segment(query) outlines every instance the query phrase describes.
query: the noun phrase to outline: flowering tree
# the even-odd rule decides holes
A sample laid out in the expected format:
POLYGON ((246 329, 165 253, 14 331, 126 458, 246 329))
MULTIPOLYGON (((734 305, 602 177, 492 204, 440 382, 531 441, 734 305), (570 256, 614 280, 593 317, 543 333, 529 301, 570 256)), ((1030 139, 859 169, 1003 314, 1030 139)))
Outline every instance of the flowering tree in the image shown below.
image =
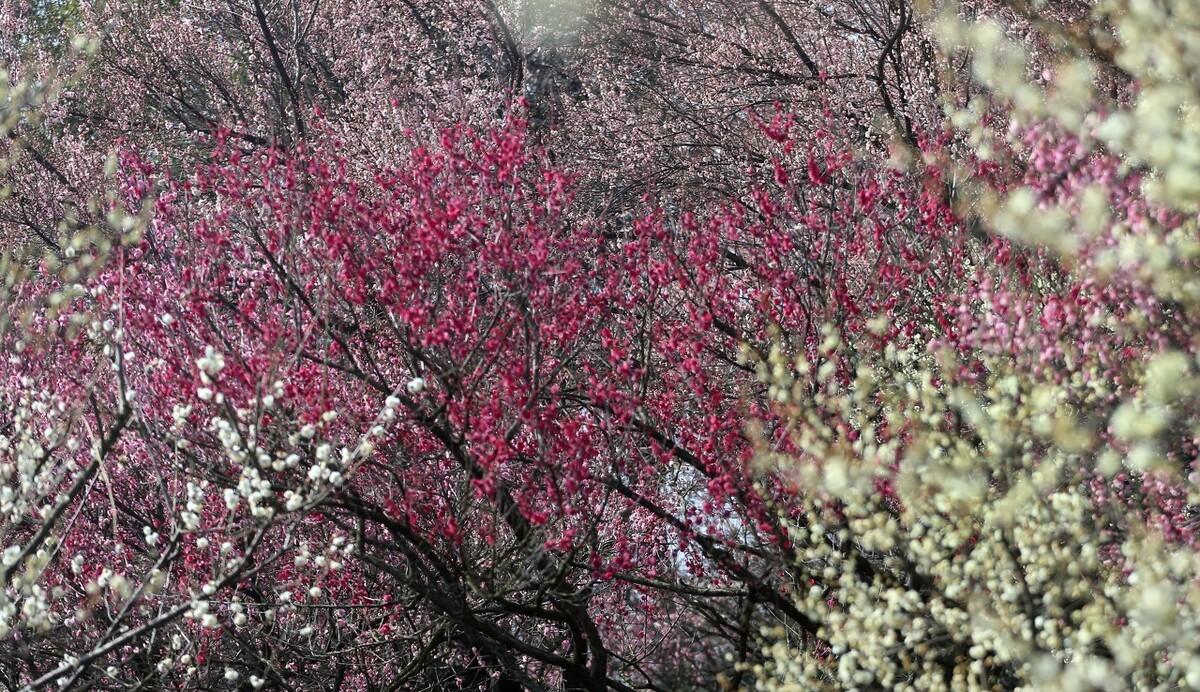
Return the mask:
POLYGON ((772 659, 757 669, 765 689, 903 686, 915 689, 985 688, 1114 689, 1200 686, 1200 662, 1191 612, 1195 606, 1194 367, 1195 148, 1189 118, 1197 87, 1178 43, 1199 18, 1189 5, 1111 2, 1083 25, 1039 21, 1043 44, 1055 47, 1041 87, 1028 81, 1028 55, 997 20, 966 25, 953 7, 941 11, 941 35, 948 50, 971 47, 984 102, 957 117, 987 165, 962 194, 962 213, 1011 240, 945 308, 954 319, 943 330, 913 338, 882 338, 849 354, 837 329, 830 329, 825 351, 816 362, 775 351, 764 370, 794 431, 786 445, 762 451, 764 469, 787 469, 805 489, 803 520, 792 527, 800 563, 825 575, 797 592, 798 608, 827 619, 828 651, 799 648, 780 630, 772 659), (823 375, 824 363, 846 363, 855 371, 852 383, 823 375), (1114 80, 1110 96, 1093 90, 1093 74, 1114 80), (1012 125, 997 133, 987 113, 1001 113, 1012 125))
POLYGON ((47 336, 42 342, 14 332, 12 350, 39 348, 37 357, 11 360, 13 390, 54 393, 44 407, 14 400, 14 424, 33 434, 56 425, 65 436, 89 415, 91 462, 61 460, 49 489, 34 477, 19 515, 46 506, 38 533, 13 542, 11 564, 28 572, 9 626, 20 633, 46 622, 70 639, 39 638, 40 655, 12 666, 33 681, 246 680, 251 684, 352 680, 357 684, 561 685, 579 689, 702 686, 732 658, 747 658, 759 619, 780 616, 815 635, 817 625, 786 598, 788 540, 770 506, 792 491, 749 478, 745 414, 762 413, 763 389, 738 354, 743 344, 766 346, 770 327, 817 346, 817 325, 834 317, 861 332, 866 316, 884 310, 927 322, 948 278, 932 270, 962 252, 941 199, 908 175, 862 165, 843 153, 833 132, 802 154, 791 145, 790 119, 780 113, 761 127, 779 151, 771 178, 755 185, 753 209, 736 204, 708 218, 650 213, 628 228, 571 221, 571 179, 530 159, 520 120, 488 135, 451 127, 436 142, 414 148, 406 165, 364 172, 333 143, 245 156, 222 131, 212 163, 178 179, 131 154, 123 156, 109 235, 78 241, 64 254, 93 259, 104 245, 111 257, 77 282, 33 280, 21 305, 41 305, 22 321, 47 336), (691 648, 676 639, 684 627, 701 636, 691 648), (112 592, 108 614, 96 614, 99 596, 112 592), (906 287, 903 301, 881 286, 906 287), (50 538, 65 551, 38 550, 50 538), (364 658, 347 664, 347 647, 364 658))

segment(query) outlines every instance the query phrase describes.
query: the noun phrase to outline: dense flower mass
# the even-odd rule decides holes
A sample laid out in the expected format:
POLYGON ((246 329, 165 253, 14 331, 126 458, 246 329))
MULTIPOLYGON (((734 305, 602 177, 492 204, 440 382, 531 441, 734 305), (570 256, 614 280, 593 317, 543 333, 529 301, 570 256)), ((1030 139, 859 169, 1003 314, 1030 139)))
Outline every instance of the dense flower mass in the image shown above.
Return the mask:
POLYGON ((200 0, 184 3, 2 3, 0 258, 0 679, 8 689, 662 690, 957 689, 1200 689, 1200 424, 1199 146, 1194 115, 1200 101, 1200 9, 1182 0, 836 0, 814 4, 750 0, 487 0, 481 3, 200 0))

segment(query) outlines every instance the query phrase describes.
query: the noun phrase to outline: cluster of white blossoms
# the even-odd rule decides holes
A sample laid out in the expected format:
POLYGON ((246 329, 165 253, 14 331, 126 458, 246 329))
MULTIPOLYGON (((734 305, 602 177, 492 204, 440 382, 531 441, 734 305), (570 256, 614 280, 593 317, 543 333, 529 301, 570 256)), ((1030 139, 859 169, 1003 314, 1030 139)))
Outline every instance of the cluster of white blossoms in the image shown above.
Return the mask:
MULTIPOLYGON (((1175 473, 1192 506, 1200 503, 1196 479, 1181 479, 1167 449, 1182 431, 1200 431, 1198 364, 1185 352, 1165 351, 1144 362, 1128 362, 1138 385, 1115 407, 1101 371, 1082 368, 1059 381, 1021 369, 1005 356, 981 356, 983 381, 956 382, 954 358, 916 343, 875 355, 847 354, 831 329, 819 364, 791 360, 780 346, 757 365, 790 424, 798 454, 783 454, 765 445, 757 457, 765 470, 793 474, 802 489, 805 523, 791 522, 798 574, 812 583, 794 595, 798 606, 820 624, 819 644, 784 629, 763 631, 767 661, 751 666, 762 690, 865 689, 1012 689, 1047 690, 1200 689, 1200 556, 1191 548, 1171 544, 1120 501, 1097 499, 1095 481, 1120 474, 1139 480, 1175 473), (830 377, 833 360, 856 357, 857 374, 849 388, 830 377), (879 492, 885 484, 894 489, 895 501, 879 492)), ((976 79, 1023 124, 1050 120, 1088 147, 1118 154, 1127 167, 1141 171, 1146 198, 1183 216, 1171 230, 1112 228, 1114 240, 1095 263, 1103 281, 1105 267, 1141 277, 1158 297, 1188 311, 1200 308, 1196 212, 1200 204, 1200 3, 1187 0, 1100 0, 1091 25, 1065 27, 1050 43, 1065 46, 1047 87, 1029 80, 1030 53, 991 19, 965 23, 950 7, 939 27, 945 47, 971 49, 976 79), (1100 103, 1091 85, 1093 75, 1116 68, 1137 84, 1126 103, 1100 103)), ((981 186, 966 193, 992 231, 1069 256, 1081 238, 1110 223, 1103 194, 1087 191, 1074 214, 1048 207, 1022 188, 1002 196, 981 186)), ((984 131, 981 106, 952 116, 986 157, 996 134, 984 131)), ((1018 3, 1035 14, 1043 2, 1018 3)))
MULTIPOLYGON (((224 490, 226 509, 233 511, 246 502, 252 516, 268 521, 281 509, 276 499, 282 498, 282 510, 291 513, 310 506, 343 487, 358 466, 368 460, 397 418, 402 402, 395 394, 386 397, 383 407, 354 443, 348 446, 338 445, 330 431, 340 415, 335 409, 326 411, 314 422, 301 423, 283 440, 261 441, 257 420, 261 412, 271 410, 284 395, 283 383, 275 382, 268 392, 259 396, 255 407, 237 408, 222 406, 208 420, 207 428, 220 442, 226 458, 239 470, 236 485, 224 490), (301 482, 281 487, 277 474, 273 480, 271 472, 282 472, 302 468, 301 482)), ((202 386, 196 392, 201 401, 222 404, 226 401, 219 387, 218 376, 225 366, 224 355, 209 345, 197 363, 202 386)), ((173 412, 173 432, 180 433, 185 429, 194 408, 189 405, 177 405, 173 412)), ((419 395, 427 389, 425 380, 417 376, 405 383, 404 389, 411 395, 419 395)), ((197 512, 189 509, 182 516, 185 527, 195 525, 197 512)), ((191 444, 181 437, 175 443, 176 448, 185 449, 191 444)))
MULTIPOLYGON (((341 488, 355 469, 369 458, 387 434, 388 428, 396 420, 402 401, 394 394, 386 397, 383 407, 361 435, 355 445, 338 447, 335 454, 335 446, 330 442, 318 442, 313 452, 313 463, 309 466, 306 474, 314 494, 306 495, 296 490, 285 491, 285 499, 289 512, 314 501, 323 494, 341 488)), ((319 432, 318 425, 305 424, 288 441, 292 443, 316 438, 319 432)), ((406 390, 413 395, 423 392, 427 386, 422 378, 415 378, 406 383, 406 390)), ((336 411, 327 411, 322 415, 321 424, 330 424, 339 416, 336 411)))
MULTIPOLYGON (((812 397, 801 374, 812 368, 787 362, 779 349, 760 367, 792 421, 799 456, 762 449, 758 461, 771 471, 793 474, 803 493, 805 524, 791 523, 798 573, 814 584, 795 595, 798 608, 823 625, 817 636, 831 647, 830 657, 817 656, 798 636, 783 630, 763 632, 771 658, 754 668, 762 690, 889 688, 894 689, 1117 689, 1184 685, 1200 690, 1200 559, 1192 549, 1167 546, 1155 533, 1122 516, 1120 507, 1098 507, 1087 486, 1095 459, 1112 453, 1075 417, 1099 396, 1085 387, 1041 382, 1017 373, 1000 358, 987 361, 990 374, 983 384, 933 386, 931 379, 954 370, 950 357, 892 348, 877 361, 860 363, 855 382, 845 389, 833 378, 816 376, 821 392, 812 397), (874 432, 882 427, 909 431, 907 444, 874 432), (862 433, 853 441, 837 429, 840 420, 862 433), (893 484, 896 503, 880 492, 881 482, 893 484), (781 381, 770 374, 781 370, 791 373, 781 381)), ((1132 469, 1137 454, 1130 448, 1117 462, 1132 469)), ((1162 395, 1161 384, 1143 389, 1162 395)))
POLYGON ((8 522, 17 522, 28 513, 44 513, 50 511, 54 498, 49 496, 78 466, 74 456, 80 445, 78 439, 70 434, 70 422, 65 401, 48 391, 36 388, 31 379, 27 378, 21 384, 24 389, 12 406, 10 432, 0 437, 0 515, 8 522), (69 454, 54 455, 52 451, 60 447, 69 454))
POLYGON ((8 435, 0 435, 0 541, 7 543, 0 554, 0 569, 4 572, 6 589, 0 592, 0 637, 18 625, 42 631, 61 622, 64 615, 53 611, 51 605, 55 598, 40 582, 43 572, 58 553, 57 537, 52 534, 31 538, 21 529, 27 517, 37 517, 48 521, 68 499, 72 482, 82 473, 80 442, 74 433, 67 403, 51 392, 39 388, 27 377, 10 403, 8 435))
MULTIPOLYGON (((219 440, 225 456, 239 472, 234 486, 223 489, 223 498, 227 509, 232 512, 244 503, 254 518, 265 521, 273 518, 278 511, 277 494, 282 491, 285 511, 290 512, 298 510, 319 495, 318 481, 329 480, 330 473, 319 479, 310 472, 305 483, 297 487, 280 488, 270 475, 299 468, 303 460, 311 455, 320 460, 328 457, 329 444, 318 444, 314 453, 308 451, 309 444, 319 432, 317 425, 303 424, 284 440, 286 444, 280 445, 260 439, 259 420, 261 412, 273 410, 284 393, 283 382, 275 382, 268 391, 257 398, 255 405, 243 408, 221 407, 208 419, 207 430, 219 440)), ((204 354, 196 363, 202 386, 197 389, 197 398, 204 402, 224 404, 226 400, 219 387, 218 376, 225 367, 225 355, 208 345, 204 354)), ((193 410, 191 406, 177 405, 173 413, 175 430, 183 430, 193 410)), ((337 413, 329 410, 320 420, 321 427, 334 421, 337 413)), ((185 449, 189 443, 181 439, 175 444, 185 449)))

